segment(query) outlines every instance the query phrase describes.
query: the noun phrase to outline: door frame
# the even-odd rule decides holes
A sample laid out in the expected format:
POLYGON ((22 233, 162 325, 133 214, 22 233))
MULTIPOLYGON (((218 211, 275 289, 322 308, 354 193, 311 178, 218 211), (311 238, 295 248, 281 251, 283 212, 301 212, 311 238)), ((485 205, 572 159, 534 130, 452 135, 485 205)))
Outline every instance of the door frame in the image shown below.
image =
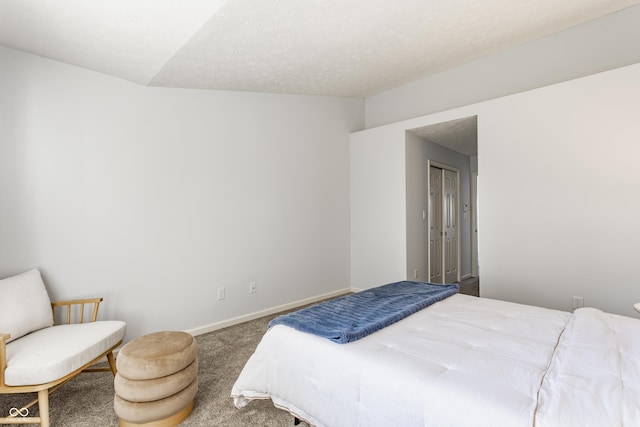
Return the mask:
POLYGON ((477 186, 478 178, 478 172, 471 172, 471 229, 472 230, 471 237, 471 258, 472 266, 471 277, 479 277, 478 245, 478 208, 477 210, 478 202, 477 186))
MULTIPOLYGON (((427 160, 427 171, 429 171, 432 166, 438 168, 456 173, 457 178, 456 195, 456 220, 457 228, 456 226, 457 252, 457 282, 459 282, 461 277, 460 266, 461 266, 460 223, 460 169, 449 165, 428 159, 427 160)), ((431 230, 430 223, 431 219, 429 216, 426 229, 427 233, 426 245, 428 249, 431 238, 431 230)), ((427 278, 431 278, 431 253, 428 251, 427 258, 427 278)), ((427 191, 430 191, 430 173, 427 173, 427 191)), ((428 208, 427 212, 431 213, 431 206, 430 197, 427 197, 428 208)), ((445 260, 443 249, 442 266, 443 275, 444 274, 445 260)), ((444 238, 442 242, 444 250, 444 238)))

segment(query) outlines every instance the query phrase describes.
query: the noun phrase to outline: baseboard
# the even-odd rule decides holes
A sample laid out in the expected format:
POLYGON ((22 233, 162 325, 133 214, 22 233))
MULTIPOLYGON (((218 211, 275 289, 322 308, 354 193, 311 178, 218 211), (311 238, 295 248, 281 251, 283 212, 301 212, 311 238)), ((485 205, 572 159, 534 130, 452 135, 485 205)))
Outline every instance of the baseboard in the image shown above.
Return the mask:
MULTIPOLYGON (((238 324, 283 311, 289 310, 326 299, 332 298, 359 291, 358 289, 350 288, 344 289, 317 296, 293 302, 237 317, 191 329, 184 331, 196 336, 238 324)), ((113 352, 115 357, 124 345, 124 343, 113 352)))
POLYGON ((191 329, 184 331, 196 336, 225 328, 273 314, 288 310, 294 309, 299 307, 326 299, 343 295, 356 291, 350 288, 348 288, 293 302, 237 317, 191 329))

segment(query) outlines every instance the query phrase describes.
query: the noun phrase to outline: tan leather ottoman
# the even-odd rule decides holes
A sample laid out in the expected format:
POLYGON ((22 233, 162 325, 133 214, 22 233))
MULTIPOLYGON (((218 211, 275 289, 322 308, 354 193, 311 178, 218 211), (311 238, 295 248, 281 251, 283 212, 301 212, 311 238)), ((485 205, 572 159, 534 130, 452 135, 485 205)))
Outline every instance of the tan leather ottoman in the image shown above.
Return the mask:
POLYGON ((115 393, 114 402, 114 409, 119 418, 121 427, 143 426, 148 427, 171 427, 176 426, 190 415, 198 388, 197 379, 197 342, 190 334, 183 332, 165 331, 149 334, 132 340, 123 347, 117 356, 117 372, 114 382, 115 393))

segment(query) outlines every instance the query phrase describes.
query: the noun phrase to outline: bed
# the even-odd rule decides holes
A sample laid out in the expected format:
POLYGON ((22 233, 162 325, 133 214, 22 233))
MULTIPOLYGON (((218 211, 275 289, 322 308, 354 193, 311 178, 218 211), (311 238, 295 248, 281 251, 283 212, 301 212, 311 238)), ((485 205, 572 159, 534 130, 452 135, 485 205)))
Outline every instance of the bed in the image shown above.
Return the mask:
POLYGON ((459 294, 454 294, 363 338, 344 344, 279 324, 270 327, 236 381, 231 392, 236 407, 242 408, 255 399, 271 399, 275 406, 314 426, 396 426, 623 426, 640 425, 640 320, 611 314, 592 308, 581 308, 572 313, 459 294))

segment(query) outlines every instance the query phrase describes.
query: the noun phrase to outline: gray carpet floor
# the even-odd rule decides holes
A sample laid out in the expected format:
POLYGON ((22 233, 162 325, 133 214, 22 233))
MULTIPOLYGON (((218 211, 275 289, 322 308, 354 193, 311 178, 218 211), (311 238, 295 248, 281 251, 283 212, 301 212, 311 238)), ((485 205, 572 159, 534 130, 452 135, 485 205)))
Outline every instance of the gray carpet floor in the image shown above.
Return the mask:
POLYGON ((472 277, 462 280, 458 283, 459 285, 460 293, 474 296, 478 297, 479 295, 480 282, 479 277, 472 277))
MULTIPOLYGON (((275 408, 269 400, 252 402, 241 410, 236 409, 230 396, 231 388, 242 368, 253 352, 267 328, 268 322, 278 315, 273 315, 205 334, 196 337, 198 344, 199 371, 198 376, 199 387, 193 412, 180 426, 187 427, 210 427, 218 426, 237 427, 254 426, 271 427, 294 426, 294 418, 286 412, 275 408)), ((76 377, 50 396, 50 409, 51 427, 112 427, 118 425, 118 419, 113 409, 113 377, 109 372, 103 373, 87 373, 76 377)), ((0 414, 6 417, 11 407, 18 407, 34 399, 36 395, 0 395, 0 414)), ((477 279, 460 282, 460 292, 478 296, 479 283, 477 279)), ((37 405, 31 408, 32 414, 37 414, 37 405)), ((308 427, 303 421, 299 426, 308 427)))

